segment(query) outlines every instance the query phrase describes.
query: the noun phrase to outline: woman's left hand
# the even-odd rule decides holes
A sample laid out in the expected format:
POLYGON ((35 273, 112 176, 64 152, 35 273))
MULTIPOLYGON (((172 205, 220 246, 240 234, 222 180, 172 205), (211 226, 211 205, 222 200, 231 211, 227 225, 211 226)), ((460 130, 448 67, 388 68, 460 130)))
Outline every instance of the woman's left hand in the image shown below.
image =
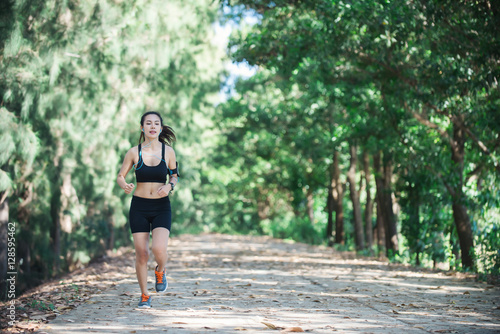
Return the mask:
POLYGON ((171 188, 171 186, 169 183, 168 185, 164 185, 159 188, 157 192, 159 196, 164 197, 168 196, 170 192, 171 188))

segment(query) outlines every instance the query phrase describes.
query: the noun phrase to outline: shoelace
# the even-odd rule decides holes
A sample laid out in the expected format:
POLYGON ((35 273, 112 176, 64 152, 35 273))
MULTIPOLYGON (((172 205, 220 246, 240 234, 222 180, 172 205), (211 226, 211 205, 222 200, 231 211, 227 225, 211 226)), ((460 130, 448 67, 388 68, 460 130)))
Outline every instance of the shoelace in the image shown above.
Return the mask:
POLYGON ((142 302, 147 302, 149 298, 149 296, 144 294, 142 294, 142 302))
POLYGON ((161 272, 159 272, 155 270, 155 272, 157 283, 161 283, 159 284, 163 283, 163 271, 161 272))

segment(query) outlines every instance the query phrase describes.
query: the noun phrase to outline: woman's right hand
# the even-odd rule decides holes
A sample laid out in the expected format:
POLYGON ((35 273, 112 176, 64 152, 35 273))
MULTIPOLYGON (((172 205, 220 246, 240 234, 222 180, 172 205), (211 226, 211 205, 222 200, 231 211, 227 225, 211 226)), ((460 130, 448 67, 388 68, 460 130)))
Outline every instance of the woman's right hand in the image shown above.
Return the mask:
POLYGON ((133 183, 129 183, 128 185, 127 183, 123 189, 124 190, 126 194, 130 194, 133 190, 135 186, 133 183))

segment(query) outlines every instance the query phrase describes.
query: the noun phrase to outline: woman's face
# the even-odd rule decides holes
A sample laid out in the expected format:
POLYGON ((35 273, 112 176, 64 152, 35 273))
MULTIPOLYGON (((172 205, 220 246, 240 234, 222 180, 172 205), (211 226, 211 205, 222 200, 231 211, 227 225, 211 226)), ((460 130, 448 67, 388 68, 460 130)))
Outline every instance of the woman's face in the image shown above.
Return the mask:
POLYGON ((161 122, 160 118, 157 115, 151 114, 145 117, 143 126, 142 127, 145 136, 150 139, 154 139, 158 137, 160 134, 162 130, 161 122))

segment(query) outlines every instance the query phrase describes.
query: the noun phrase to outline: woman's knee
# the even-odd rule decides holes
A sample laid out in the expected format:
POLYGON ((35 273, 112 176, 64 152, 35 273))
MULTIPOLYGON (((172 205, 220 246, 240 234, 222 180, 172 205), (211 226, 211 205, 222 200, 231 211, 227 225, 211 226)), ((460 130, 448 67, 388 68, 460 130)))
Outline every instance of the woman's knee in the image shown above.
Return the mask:
POLYGON ((143 264, 148 262, 149 256, 149 252, 147 248, 139 248, 141 249, 136 249, 136 262, 140 264, 143 264))
POLYGON ((166 254, 167 250, 167 248, 166 244, 153 244, 152 249, 152 251, 155 256, 157 255, 166 254))

